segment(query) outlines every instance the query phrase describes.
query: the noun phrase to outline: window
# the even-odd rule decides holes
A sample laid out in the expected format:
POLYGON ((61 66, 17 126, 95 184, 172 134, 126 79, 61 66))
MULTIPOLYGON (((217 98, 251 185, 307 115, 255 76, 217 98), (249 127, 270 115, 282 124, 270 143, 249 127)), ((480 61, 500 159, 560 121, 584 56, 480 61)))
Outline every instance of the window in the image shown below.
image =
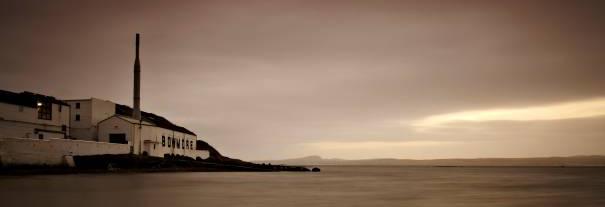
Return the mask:
POLYGON ((185 141, 183 138, 182 143, 182 149, 185 149, 185 141))
POLYGON ((177 140, 177 143, 176 148, 180 148, 180 140, 177 140))
POLYGON ((51 120, 52 120, 52 103, 47 103, 49 102, 43 103, 44 102, 39 102, 37 103, 38 109, 38 119, 51 120))
POLYGON ((168 140, 168 147, 171 147, 171 137, 168 137, 167 142, 168 140))
POLYGON ((172 141, 172 147, 175 148, 176 144, 175 146, 176 142, 176 139, 173 138, 172 141))
POLYGON ((80 121, 80 116, 81 115, 77 114, 75 116, 75 121, 80 121))
POLYGON ((118 134, 109 134, 109 142, 112 143, 124 144, 128 144, 126 137, 126 135, 122 133, 118 134))
POLYGON ((165 147, 165 136, 162 136, 162 147, 165 147))
POLYGON ((78 101, 75 106, 76 109, 80 109, 80 104, 78 101))
POLYGON ((186 145, 186 149, 189 149, 189 142, 187 140, 186 145))
POLYGON ((61 127, 61 131, 64 132, 68 131, 67 130, 67 126, 66 125, 62 125, 61 127))

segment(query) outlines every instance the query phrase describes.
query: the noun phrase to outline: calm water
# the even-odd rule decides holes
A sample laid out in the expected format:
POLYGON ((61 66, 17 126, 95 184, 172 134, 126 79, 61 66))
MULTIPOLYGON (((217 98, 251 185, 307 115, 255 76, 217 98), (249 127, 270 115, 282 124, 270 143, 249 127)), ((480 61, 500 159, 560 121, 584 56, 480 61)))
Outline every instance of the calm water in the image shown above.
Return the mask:
POLYGON ((447 168, 425 167, 323 167, 321 173, 167 173, 141 174, 106 174, 0 177, 0 206, 6 207, 19 206, 111 206, 115 207, 150 206, 197 206, 397 206, 605 206, 605 168, 447 168))

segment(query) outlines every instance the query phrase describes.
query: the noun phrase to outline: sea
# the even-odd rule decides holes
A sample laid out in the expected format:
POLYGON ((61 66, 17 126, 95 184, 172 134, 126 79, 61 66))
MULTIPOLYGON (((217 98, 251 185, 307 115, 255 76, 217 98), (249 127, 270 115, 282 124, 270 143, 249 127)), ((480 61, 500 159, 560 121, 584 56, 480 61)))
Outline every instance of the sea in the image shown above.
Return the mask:
POLYGON ((150 207, 194 207, 225 206, 276 207, 280 206, 307 207, 328 206, 332 207, 369 206, 420 206, 424 207, 439 206, 469 207, 478 206, 521 206, 542 207, 605 206, 605 168, 573 167, 416 167, 391 166, 321 166, 321 172, 191 172, 165 173, 125 173, 11 176, 0 176, 0 207, 22 207, 26 206, 63 207, 69 206, 86 207, 104 206, 117 207, 145 206, 150 207))

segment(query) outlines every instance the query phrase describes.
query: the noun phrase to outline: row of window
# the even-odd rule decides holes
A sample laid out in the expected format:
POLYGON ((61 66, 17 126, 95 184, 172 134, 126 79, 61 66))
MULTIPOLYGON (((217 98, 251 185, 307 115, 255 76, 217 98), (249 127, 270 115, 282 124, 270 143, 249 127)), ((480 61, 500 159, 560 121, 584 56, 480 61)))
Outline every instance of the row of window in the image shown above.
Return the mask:
MULTIPOLYGON (((48 120, 52 120, 52 105, 54 105, 50 102, 37 102, 38 119, 48 120)), ((59 104, 58 107, 58 111, 61 112, 62 112, 62 105, 59 104)), ((18 111, 23 112, 23 108, 21 105, 18 111)))
POLYGON ((193 150, 194 148, 194 142, 189 140, 175 138, 167 137, 167 141, 165 136, 162 136, 162 147, 168 147, 185 149, 189 149, 193 150))

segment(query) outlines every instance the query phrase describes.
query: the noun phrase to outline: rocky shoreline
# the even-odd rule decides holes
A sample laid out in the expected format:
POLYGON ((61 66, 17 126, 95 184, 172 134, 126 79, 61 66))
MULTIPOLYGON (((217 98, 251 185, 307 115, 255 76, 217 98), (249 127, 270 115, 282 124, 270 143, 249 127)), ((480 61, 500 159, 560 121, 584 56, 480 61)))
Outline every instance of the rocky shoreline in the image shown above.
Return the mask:
POLYGON ((187 157, 175 156, 165 156, 166 158, 132 155, 105 155, 73 156, 75 167, 70 167, 66 165, 56 166, 31 165, 25 166, 6 166, 0 167, 0 175, 21 175, 44 174, 67 174, 90 173, 128 173, 151 172, 286 172, 310 172, 311 170, 305 167, 299 166, 276 165, 266 164, 259 164, 241 161, 235 162, 224 162, 213 160, 195 160, 187 157))

